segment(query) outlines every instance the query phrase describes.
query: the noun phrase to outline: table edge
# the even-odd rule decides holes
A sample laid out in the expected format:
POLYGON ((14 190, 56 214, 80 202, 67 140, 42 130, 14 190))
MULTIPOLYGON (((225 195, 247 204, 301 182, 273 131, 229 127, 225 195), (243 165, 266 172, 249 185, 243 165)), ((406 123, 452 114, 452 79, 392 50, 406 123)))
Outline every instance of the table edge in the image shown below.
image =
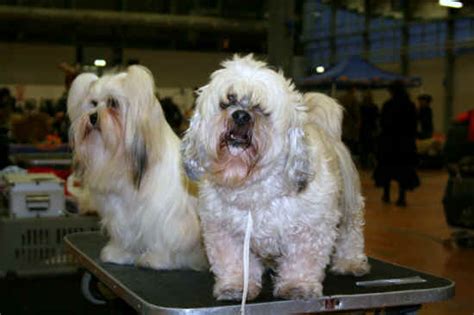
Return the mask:
MULTIPOLYGON (((246 308, 246 312, 260 314, 279 314, 336 311, 340 311, 364 309, 374 309, 386 307, 397 306, 415 305, 446 300, 454 296, 455 290, 455 283, 448 279, 442 278, 450 282, 448 286, 429 289, 414 290, 393 292, 384 292, 373 294, 341 295, 325 296, 316 299, 308 300, 285 300, 269 302, 255 303, 247 303, 246 308), (388 300, 381 305, 379 303, 374 303, 374 296, 380 297, 383 296, 388 300), (344 299, 343 303, 340 299, 344 299)), ((119 282, 115 282, 109 279, 113 278, 108 272, 86 255, 69 240, 69 236, 74 236, 78 234, 98 234, 101 232, 80 232, 68 234, 63 238, 67 249, 77 254, 76 259, 77 261, 106 285, 116 294, 123 299, 139 313, 176 315, 189 314, 235 314, 240 311, 240 304, 213 307, 193 308, 171 308, 159 306, 148 302, 140 297, 119 282)), ((434 277, 441 278, 425 272, 420 272, 434 277)), ((393 264, 403 268, 408 267, 393 264)))

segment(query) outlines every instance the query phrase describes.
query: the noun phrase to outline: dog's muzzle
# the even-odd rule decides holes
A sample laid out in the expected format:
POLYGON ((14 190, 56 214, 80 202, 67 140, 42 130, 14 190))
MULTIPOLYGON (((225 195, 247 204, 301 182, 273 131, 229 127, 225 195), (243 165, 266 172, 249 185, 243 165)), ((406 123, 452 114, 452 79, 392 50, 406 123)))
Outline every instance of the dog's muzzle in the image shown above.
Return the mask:
POLYGON ((221 139, 221 145, 226 146, 238 147, 244 149, 245 149, 251 145, 252 137, 252 116, 247 112, 243 110, 237 110, 232 113, 228 123, 227 130, 223 135, 221 139))
POLYGON ((93 113, 89 115, 89 120, 92 126, 95 126, 98 120, 98 115, 97 113, 93 113))

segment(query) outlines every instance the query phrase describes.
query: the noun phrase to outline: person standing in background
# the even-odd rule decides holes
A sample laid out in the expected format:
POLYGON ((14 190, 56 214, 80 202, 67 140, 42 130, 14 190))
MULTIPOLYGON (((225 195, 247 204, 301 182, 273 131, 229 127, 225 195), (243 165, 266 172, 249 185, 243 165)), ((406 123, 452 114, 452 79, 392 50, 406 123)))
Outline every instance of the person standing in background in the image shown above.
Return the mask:
POLYGON ((7 166, 11 164, 11 162, 9 159, 9 145, 10 141, 9 137, 9 133, 11 126, 11 115, 14 109, 15 103, 15 99, 11 96, 9 88, 0 88, 0 151, 2 152, 0 156, 0 170, 7 166))
POLYGON ((352 154, 357 154, 358 140, 359 135, 360 115, 360 103, 357 97, 357 92, 355 87, 353 86, 344 94, 340 100, 340 104, 344 107, 344 113, 342 127, 342 140, 350 150, 352 154))
POLYGON ((415 104, 411 100, 402 82, 395 82, 389 88, 391 97, 383 106, 381 116, 381 131, 377 161, 377 165, 374 173, 374 177, 376 185, 384 189, 382 200, 388 204, 390 201, 390 185, 391 181, 396 181, 399 185, 399 195, 396 205, 402 207, 406 206, 406 198, 405 194, 406 190, 412 190, 420 185, 419 179, 415 169, 417 162, 416 140, 417 122, 417 117, 415 104))
POLYGON ((431 105, 432 99, 431 95, 427 94, 423 94, 418 97, 418 116, 419 128, 418 139, 428 139, 432 138, 433 134, 433 117, 431 105))
POLYGON ((360 108, 360 128, 359 132, 360 150, 360 162, 362 167, 366 168, 373 167, 373 158, 375 154, 376 143, 376 139, 378 132, 378 128, 379 110, 377 106, 373 101, 372 95, 370 90, 366 90, 363 95, 363 99, 360 108))

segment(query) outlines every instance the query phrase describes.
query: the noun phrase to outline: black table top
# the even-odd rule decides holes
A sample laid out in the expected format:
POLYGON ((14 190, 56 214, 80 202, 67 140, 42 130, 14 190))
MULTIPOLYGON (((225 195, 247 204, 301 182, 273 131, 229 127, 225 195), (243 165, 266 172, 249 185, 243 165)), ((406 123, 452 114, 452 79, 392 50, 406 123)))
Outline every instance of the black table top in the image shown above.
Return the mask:
MULTIPOLYGON (((212 274, 208 272, 182 271, 159 271, 131 266, 118 265, 101 262, 99 258, 100 251, 107 241, 106 237, 98 232, 87 232, 67 235, 65 239, 68 248, 85 268, 96 276, 118 295, 139 311, 146 313, 174 314, 189 313, 209 314, 217 312, 230 314, 238 312, 241 302, 227 302, 217 301, 212 295, 214 280, 212 274)), ((265 274, 262 292, 256 300, 247 302, 247 313, 273 313, 308 312, 339 310, 379 308, 390 306, 419 304, 447 299, 454 295, 454 283, 449 280, 371 258, 371 273, 361 277, 333 275, 329 271, 323 284, 324 296, 318 299, 302 301, 292 301, 277 299, 272 296, 272 288, 271 275, 265 274), (421 283, 374 286, 358 286, 355 282, 388 279, 408 278, 411 277, 420 277, 426 281, 421 283)))

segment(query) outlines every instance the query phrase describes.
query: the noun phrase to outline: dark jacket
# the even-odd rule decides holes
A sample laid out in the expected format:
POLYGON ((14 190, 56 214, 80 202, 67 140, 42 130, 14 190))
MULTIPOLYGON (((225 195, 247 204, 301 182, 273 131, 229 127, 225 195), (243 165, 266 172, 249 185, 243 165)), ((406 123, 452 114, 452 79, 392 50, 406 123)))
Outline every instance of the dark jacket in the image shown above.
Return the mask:
POLYGON ((394 180, 399 182, 404 189, 413 189, 419 185, 419 180, 415 170, 417 162, 416 142, 417 124, 417 118, 416 107, 407 96, 405 97, 394 97, 389 100, 383 105, 380 124, 381 124, 381 133, 379 141, 379 148, 377 162, 377 167, 374 174, 375 181, 378 186, 383 186, 387 181, 394 180))

